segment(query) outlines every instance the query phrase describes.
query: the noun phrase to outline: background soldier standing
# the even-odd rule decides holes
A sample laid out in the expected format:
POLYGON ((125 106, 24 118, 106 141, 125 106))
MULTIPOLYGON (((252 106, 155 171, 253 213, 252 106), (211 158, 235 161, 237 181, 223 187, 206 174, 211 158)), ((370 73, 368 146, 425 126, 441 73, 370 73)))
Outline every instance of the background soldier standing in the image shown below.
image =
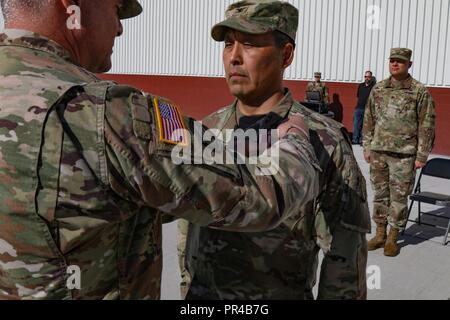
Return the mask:
POLYGON ((182 269, 182 297, 187 291, 187 299, 312 299, 318 263, 318 253, 321 247, 325 253, 320 276, 318 299, 366 299, 366 264, 367 260, 366 233, 370 231, 370 218, 366 195, 365 181, 353 155, 350 141, 342 126, 336 122, 311 111, 295 102, 288 89, 283 88, 283 73, 293 60, 298 20, 298 10, 287 2, 273 1, 247 1, 233 3, 226 12, 227 19, 212 28, 212 38, 217 41, 224 41, 223 59, 227 83, 236 100, 233 104, 207 117, 204 121, 206 125, 220 130, 235 129, 249 130, 269 129, 278 122, 297 116, 303 118, 310 128, 310 137, 322 170, 319 197, 307 205, 296 208, 298 213, 273 230, 256 233, 229 232, 198 227, 191 224, 186 232, 186 222, 179 223, 181 233, 179 247, 182 269))
POLYGON ((400 231, 404 230, 406 223, 408 197, 413 190, 416 169, 424 167, 434 144, 435 130, 435 105, 429 92, 424 85, 412 78, 408 71, 412 65, 411 59, 412 51, 406 48, 393 48, 391 52, 389 62, 391 77, 378 83, 373 89, 366 108, 364 120, 363 137, 364 154, 366 161, 370 163, 371 179, 374 190, 374 212, 373 219, 377 225, 377 232, 375 237, 368 242, 369 251, 384 247, 385 256, 396 256, 399 252, 397 238, 400 231), (386 241, 386 229, 388 223, 391 228, 386 241))
POLYGON ((287 158, 276 175, 262 178, 254 176, 250 167, 231 165, 175 165, 171 158, 172 147, 185 139, 173 135, 172 128, 193 130, 194 120, 181 116, 176 106, 169 100, 97 78, 92 72, 105 72, 110 69, 112 48, 115 40, 123 31, 120 20, 136 16, 143 10, 136 0, 82 0, 78 1, 54 0, 0 0, 7 28, 0 37, 0 299, 159 299, 161 275, 161 217, 158 211, 186 218, 195 223, 233 230, 259 231, 274 227, 291 215, 300 204, 309 202, 317 193, 318 178, 316 159, 303 131, 308 129, 300 119, 280 126, 282 134, 288 132, 280 142, 280 155, 287 158), (66 28, 68 6, 77 3, 81 12, 81 29, 66 28), (80 269, 81 287, 73 291, 66 283, 70 265, 80 269), (277 199, 283 206, 269 197, 279 190, 277 199), (291 193, 294 185, 295 198, 291 193))
POLYGON ((314 75, 315 81, 309 82, 306 89, 306 92, 319 92, 321 95, 322 103, 324 103, 328 106, 330 102, 329 99, 329 90, 325 83, 321 81, 322 74, 319 72, 315 72, 314 75))

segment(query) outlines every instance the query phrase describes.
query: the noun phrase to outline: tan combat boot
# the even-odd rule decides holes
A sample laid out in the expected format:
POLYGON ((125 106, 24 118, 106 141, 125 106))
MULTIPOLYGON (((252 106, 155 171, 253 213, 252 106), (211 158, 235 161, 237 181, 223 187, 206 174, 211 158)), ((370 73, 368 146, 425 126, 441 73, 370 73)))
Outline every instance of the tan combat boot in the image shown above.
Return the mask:
POLYGON ((400 251, 400 249, 398 245, 397 244, 397 240, 399 232, 399 229, 394 228, 390 228, 390 230, 386 243, 384 247, 384 254, 385 256, 394 257, 398 255, 400 251))
POLYGON ((387 225, 385 224, 377 224, 376 233, 375 237, 368 241, 368 251, 371 251, 384 247, 386 240, 386 229, 387 225))

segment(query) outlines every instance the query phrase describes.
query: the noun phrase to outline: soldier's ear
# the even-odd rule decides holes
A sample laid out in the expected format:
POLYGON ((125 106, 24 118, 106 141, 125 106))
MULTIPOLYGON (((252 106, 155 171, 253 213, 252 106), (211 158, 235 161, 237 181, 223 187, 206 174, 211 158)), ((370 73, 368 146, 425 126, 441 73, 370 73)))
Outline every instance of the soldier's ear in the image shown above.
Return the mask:
POLYGON ((413 64, 413 62, 411 60, 409 63, 409 68, 411 68, 413 64))
POLYGON ((286 43, 283 48, 283 68, 287 68, 288 67, 292 64, 294 57, 295 50, 295 46, 292 43, 288 42, 290 43, 286 43))

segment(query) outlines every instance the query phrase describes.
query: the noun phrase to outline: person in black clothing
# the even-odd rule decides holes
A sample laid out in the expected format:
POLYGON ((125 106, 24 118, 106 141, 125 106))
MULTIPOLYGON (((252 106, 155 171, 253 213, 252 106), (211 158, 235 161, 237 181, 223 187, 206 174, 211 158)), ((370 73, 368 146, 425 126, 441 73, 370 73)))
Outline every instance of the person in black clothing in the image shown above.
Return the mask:
POLYGON ((365 110, 366 104, 372 89, 376 83, 376 81, 371 71, 367 71, 365 74, 365 81, 359 85, 357 93, 358 101, 354 114, 353 127, 353 144, 361 144, 362 140, 362 129, 365 110))

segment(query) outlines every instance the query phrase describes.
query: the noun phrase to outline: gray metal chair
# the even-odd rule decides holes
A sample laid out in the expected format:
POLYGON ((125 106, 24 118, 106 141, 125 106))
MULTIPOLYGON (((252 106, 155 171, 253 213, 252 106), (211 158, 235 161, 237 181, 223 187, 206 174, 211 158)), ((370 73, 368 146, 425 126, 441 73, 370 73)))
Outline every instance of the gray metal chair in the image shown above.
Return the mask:
POLYGON ((414 193, 410 195, 411 203, 408 212, 407 221, 418 223, 420 225, 426 225, 444 229, 447 230, 443 241, 443 245, 446 245, 450 229, 450 218, 426 212, 421 212, 421 203, 425 203, 437 206, 446 207, 450 207, 450 190, 445 190, 448 194, 435 193, 420 190, 422 189, 421 180, 423 176, 429 176, 444 179, 450 179, 450 159, 436 158, 427 162, 426 166, 422 170, 415 188, 414 193), (437 225, 421 222, 421 215, 428 215, 443 219, 449 219, 447 228, 437 225), (418 218, 415 220, 409 220, 412 209, 415 202, 418 202, 418 218))

